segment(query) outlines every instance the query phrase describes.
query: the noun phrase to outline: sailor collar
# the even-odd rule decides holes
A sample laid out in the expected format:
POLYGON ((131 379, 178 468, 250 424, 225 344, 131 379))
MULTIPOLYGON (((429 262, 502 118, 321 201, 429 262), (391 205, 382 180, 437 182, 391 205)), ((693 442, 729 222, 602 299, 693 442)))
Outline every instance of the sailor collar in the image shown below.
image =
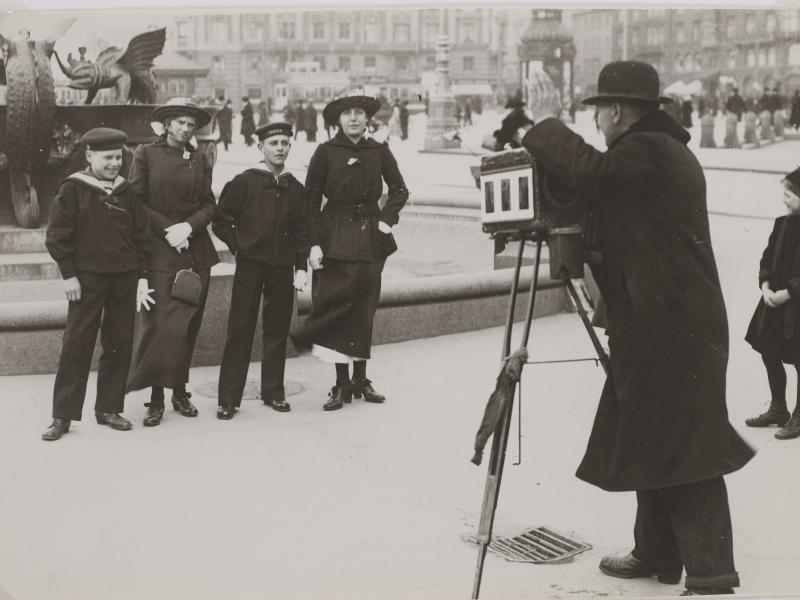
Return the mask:
POLYGON ((74 173, 67 177, 67 179, 78 181, 92 188, 101 192, 106 195, 111 195, 126 183, 125 177, 117 176, 113 182, 98 179, 87 170, 74 173))

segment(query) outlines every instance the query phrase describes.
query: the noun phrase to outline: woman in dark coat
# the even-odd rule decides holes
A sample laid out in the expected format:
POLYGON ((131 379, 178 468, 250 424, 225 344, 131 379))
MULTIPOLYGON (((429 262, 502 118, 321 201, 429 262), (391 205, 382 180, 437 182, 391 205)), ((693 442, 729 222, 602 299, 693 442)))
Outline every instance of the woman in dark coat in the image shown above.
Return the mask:
POLYGON ((409 195, 389 146, 364 137, 367 121, 381 106, 375 98, 361 95, 351 95, 331 101, 322 112, 327 123, 339 122, 340 130, 333 139, 318 146, 310 161, 306 183, 309 213, 310 263, 314 270, 312 282, 313 312, 294 336, 297 340, 314 344, 313 353, 321 359, 336 363, 336 380, 324 409, 335 410, 361 395, 367 402, 380 403, 386 399, 375 391, 366 375, 366 361, 370 358, 373 320, 380 294, 382 270, 386 259, 397 247, 391 232, 409 195), (384 179, 388 185, 388 201, 382 209, 379 205, 384 179), (353 379, 349 374, 349 362, 353 362, 353 379), (321 210, 323 194, 328 201, 321 210))
POLYGON ((223 144, 226 151, 227 151, 230 144, 232 144, 232 122, 233 114, 231 106, 231 100, 227 100, 222 108, 214 114, 214 120, 220 131, 220 140, 223 144))
POLYGON ((148 311, 141 311, 137 315, 132 363, 128 381, 128 391, 152 387, 151 398, 144 421, 145 426, 159 425, 164 413, 164 388, 172 389, 172 406, 184 416, 197 416, 197 410, 190 401, 191 394, 186 391, 191 360, 202 319, 210 278, 210 268, 219 261, 208 232, 215 210, 215 200, 211 187, 213 165, 209 161, 206 154, 190 144, 195 130, 208 124, 211 115, 186 99, 174 99, 154 110, 152 121, 162 123, 165 131, 153 143, 141 145, 136 149, 129 177, 130 182, 141 197, 156 239, 149 281, 157 303, 148 311), (199 302, 195 305, 170 297, 177 271, 189 268, 199 276, 202 284, 199 302))
POLYGON ((254 117, 254 111, 248 97, 242 97, 241 101, 243 104, 240 112, 241 116, 240 132, 244 139, 245 143, 249 148, 254 142, 252 137, 256 129, 254 117))
POLYGON ((800 168, 788 175, 784 182, 784 200, 790 214, 777 218, 760 262, 759 279, 762 295, 751 321, 745 338, 761 356, 766 369, 771 395, 770 405, 767 412, 746 420, 747 425, 753 427, 764 427, 776 425, 782 428, 774 435, 778 439, 789 439, 800 437, 800 385, 798 389, 798 401, 791 416, 788 411, 786 397, 786 374, 783 363, 794 365, 800 377, 800 316, 798 312, 798 299, 800 295, 800 168))

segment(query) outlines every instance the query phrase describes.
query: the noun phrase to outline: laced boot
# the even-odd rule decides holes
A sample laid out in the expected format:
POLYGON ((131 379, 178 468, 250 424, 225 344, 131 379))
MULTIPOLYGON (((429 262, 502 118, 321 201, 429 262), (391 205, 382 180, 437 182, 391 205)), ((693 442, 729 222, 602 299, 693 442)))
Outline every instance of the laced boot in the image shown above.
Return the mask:
POLYGON ((783 426, 790 419, 790 415, 784 404, 783 406, 772 403, 767 411, 755 417, 746 419, 746 425, 752 427, 767 427, 772 425, 783 426))
POLYGON ((151 401, 145 404, 147 410, 142 425, 150 427, 159 425, 163 417, 164 411, 165 409, 163 401, 159 402, 151 399, 151 401))
POLYGON ((190 402, 191 393, 178 391, 173 390, 171 400, 174 410, 180 412, 181 415, 188 417, 194 417, 198 415, 198 409, 190 402))
POLYGON ((118 413, 104 413, 95 411, 95 415, 97 423, 103 425, 108 425, 113 429, 121 431, 129 431, 132 427, 132 423, 118 413))
POLYGON ((46 441, 54 441, 60 439, 62 435, 68 432, 70 427, 71 419, 55 418, 52 423, 42 435, 42 439, 46 441))
POLYGON ((371 380, 367 379, 358 379, 354 378, 352 381, 353 393, 353 397, 356 399, 363 397, 366 402, 375 403, 382 403, 386 400, 385 396, 380 394, 375 391, 371 384, 371 380))
POLYGON ((791 417, 785 425, 775 433, 775 438, 782 440, 786 440, 800 437, 800 408, 796 407, 791 417))
POLYGON ((680 582, 682 574, 682 565, 678 563, 669 567, 662 567, 643 561, 630 553, 624 556, 607 556, 602 558, 599 567, 602 572, 613 577, 626 578, 635 578, 656 576, 660 583, 671 584, 676 584, 680 582))
POLYGON ((328 395, 329 399, 323 406, 324 411, 331 411, 341 409, 344 403, 351 403, 353 394, 352 386, 349 382, 348 384, 340 384, 334 385, 328 395))

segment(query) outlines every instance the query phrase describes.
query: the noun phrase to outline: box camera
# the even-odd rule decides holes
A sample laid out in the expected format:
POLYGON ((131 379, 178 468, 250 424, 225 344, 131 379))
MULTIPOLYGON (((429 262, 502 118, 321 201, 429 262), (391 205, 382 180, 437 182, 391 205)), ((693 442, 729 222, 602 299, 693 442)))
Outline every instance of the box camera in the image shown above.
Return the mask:
POLYGON ((568 190, 543 172, 533 157, 523 148, 487 154, 482 157, 478 178, 482 196, 481 203, 481 219, 483 231, 492 235, 499 243, 500 250, 506 245, 507 240, 522 234, 529 239, 541 239, 547 242, 550 252, 551 278, 563 279, 570 276, 574 278, 583 277, 584 247, 584 233, 587 223, 588 215, 581 201, 568 190))

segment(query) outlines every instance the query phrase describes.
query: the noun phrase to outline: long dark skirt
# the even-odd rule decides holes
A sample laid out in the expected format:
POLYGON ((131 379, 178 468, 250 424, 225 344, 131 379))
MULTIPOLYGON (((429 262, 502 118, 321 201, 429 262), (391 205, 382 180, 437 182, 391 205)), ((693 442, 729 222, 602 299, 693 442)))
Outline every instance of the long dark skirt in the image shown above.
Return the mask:
POLYGON ((210 279, 210 269, 196 271, 204 284, 200 302, 196 307, 171 297, 171 289, 176 274, 161 272, 149 272, 148 279, 156 303, 147 311, 142 309, 136 316, 132 362, 128 379, 127 392, 154 386, 160 386, 172 389, 176 386, 187 383, 189 378, 189 369, 205 306, 210 279))
POLYGON ((295 337, 303 342, 317 344, 349 356, 366 359, 370 358, 374 313, 377 309, 381 287, 381 275, 385 260, 376 263, 343 261, 326 258, 323 269, 314 271, 312 277, 312 296, 313 306, 311 314, 299 324, 295 337))

